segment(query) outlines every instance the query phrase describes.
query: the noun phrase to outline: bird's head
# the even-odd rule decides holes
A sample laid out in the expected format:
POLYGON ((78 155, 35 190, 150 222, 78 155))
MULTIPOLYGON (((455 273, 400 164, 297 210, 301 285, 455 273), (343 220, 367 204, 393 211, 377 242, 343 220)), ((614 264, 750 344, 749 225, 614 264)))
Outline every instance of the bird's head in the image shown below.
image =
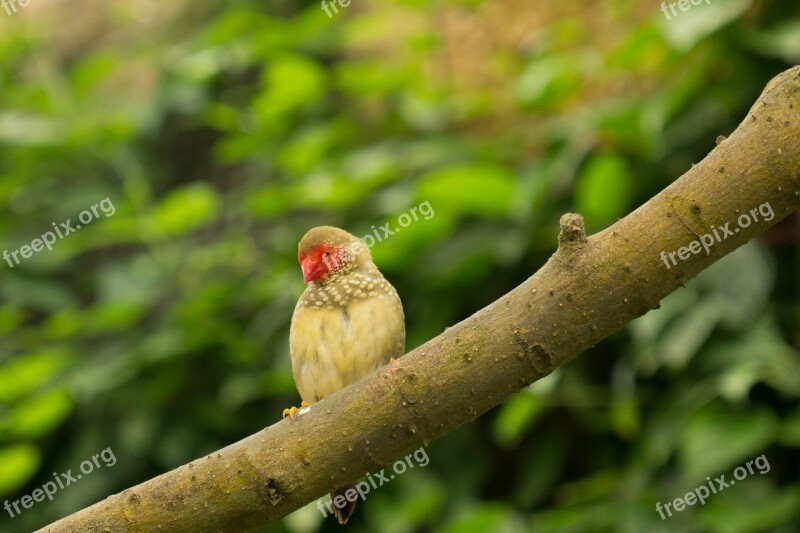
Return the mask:
POLYGON ((298 246, 298 260, 301 266, 305 283, 313 282, 324 283, 342 274, 349 273, 365 262, 371 262, 371 257, 368 250, 358 238, 343 230, 332 226, 321 226, 309 230, 301 240, 298 246))

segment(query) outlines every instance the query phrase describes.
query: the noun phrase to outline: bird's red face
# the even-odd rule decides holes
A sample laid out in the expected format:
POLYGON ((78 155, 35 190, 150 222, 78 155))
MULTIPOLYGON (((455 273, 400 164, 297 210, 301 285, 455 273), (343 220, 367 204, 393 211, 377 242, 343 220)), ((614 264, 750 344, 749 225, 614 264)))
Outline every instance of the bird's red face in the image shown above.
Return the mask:
POLYGON ((322 243, 311 248, 306 252, 298 252, 298 260, 301 266, 305 283, 322 279, 333 273, 337 272, 344 264, 346 257, 346 248, 336 247, 326 243, 322 243))

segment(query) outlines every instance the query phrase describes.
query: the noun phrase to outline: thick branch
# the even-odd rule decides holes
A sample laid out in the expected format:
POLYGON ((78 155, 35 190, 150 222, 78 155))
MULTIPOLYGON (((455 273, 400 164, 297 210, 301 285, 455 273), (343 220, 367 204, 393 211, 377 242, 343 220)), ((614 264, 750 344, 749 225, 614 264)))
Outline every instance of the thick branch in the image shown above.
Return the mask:
POLYGON ((41 531, 193 531, 238 531, 278 519, 336 487, 342 486, 475 419, 525 386, 546 375, 635 318, 658 306, 658 301, 704 269, 800 207, 800 67, 795 67, 772 80, 740 126, 699 164, 643 206, 604 231, 587 239, 580 216, 570 214, 562 217, 559 248, 545 266, 512 292, 376 373, 314 405, 309 412, 292 421, 284 420, 224 449, 127 490, 53 524, 41 531), (713 245, 708 255, 703 251, 667 268, 660 254, 675 251, 728 222, 735 228, 739 216, 768 202, 776 215, 768 222, 760 220, 713 245))

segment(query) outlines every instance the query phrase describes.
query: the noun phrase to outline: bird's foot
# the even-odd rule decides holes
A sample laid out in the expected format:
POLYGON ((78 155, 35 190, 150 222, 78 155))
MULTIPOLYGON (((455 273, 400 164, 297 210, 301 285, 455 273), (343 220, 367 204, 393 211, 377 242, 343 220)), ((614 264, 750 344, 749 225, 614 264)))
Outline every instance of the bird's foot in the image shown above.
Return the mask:
POLYGON ((301 408, 299 409, 293 406, 289 408, 283 410, 282 414, 283 418, 289 417, 292 421, 296 415, 305 413, 309 407, 306 401, 301 401, 301 408))
POLYGON ((390 357, 389 362, 389 364, 393 363, 396 359, 394 357, 390 357))

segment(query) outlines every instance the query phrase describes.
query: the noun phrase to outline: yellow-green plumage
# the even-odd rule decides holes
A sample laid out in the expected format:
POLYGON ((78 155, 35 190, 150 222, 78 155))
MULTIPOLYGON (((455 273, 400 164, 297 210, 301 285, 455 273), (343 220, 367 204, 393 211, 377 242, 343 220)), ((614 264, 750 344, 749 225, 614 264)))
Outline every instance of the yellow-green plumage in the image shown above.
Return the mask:
POLYGON ((297 304, 291 321, 290 338, 290 349, 294 379, 302 399, 311 404, 354 382, 385 364, 392 357, 399 357, 404 353, 405 337, 404 315, 401 301, 395 290, 373 263, 368 250, 357 238, 338 228, 322 227, 311 230, 301 242, 301 247, 308 242, 327 242, 335 246, 347 246, 351 251, 349 265, 320 282, 310 282, 297 304))
MULTIPOLYGON (((312 404, 356 381, 387 363, 391 357, 399 357, 404 353, 405 343, 404 313, 398 294, 373 263, 368 250, 357 238, 341 229, 328 226, 311 229, 300 242, 299 251, 303 254, 321 245, 332 246, 344 251, 337 256, 334 270, 322 279, 310 282, 297 304, 291 321, 290 348, 294 380, 301 397, 307 404, 312 404)), ((345 524, 353 509, 354 503, 348 508, 335 511, 340 522, 345 524)))

